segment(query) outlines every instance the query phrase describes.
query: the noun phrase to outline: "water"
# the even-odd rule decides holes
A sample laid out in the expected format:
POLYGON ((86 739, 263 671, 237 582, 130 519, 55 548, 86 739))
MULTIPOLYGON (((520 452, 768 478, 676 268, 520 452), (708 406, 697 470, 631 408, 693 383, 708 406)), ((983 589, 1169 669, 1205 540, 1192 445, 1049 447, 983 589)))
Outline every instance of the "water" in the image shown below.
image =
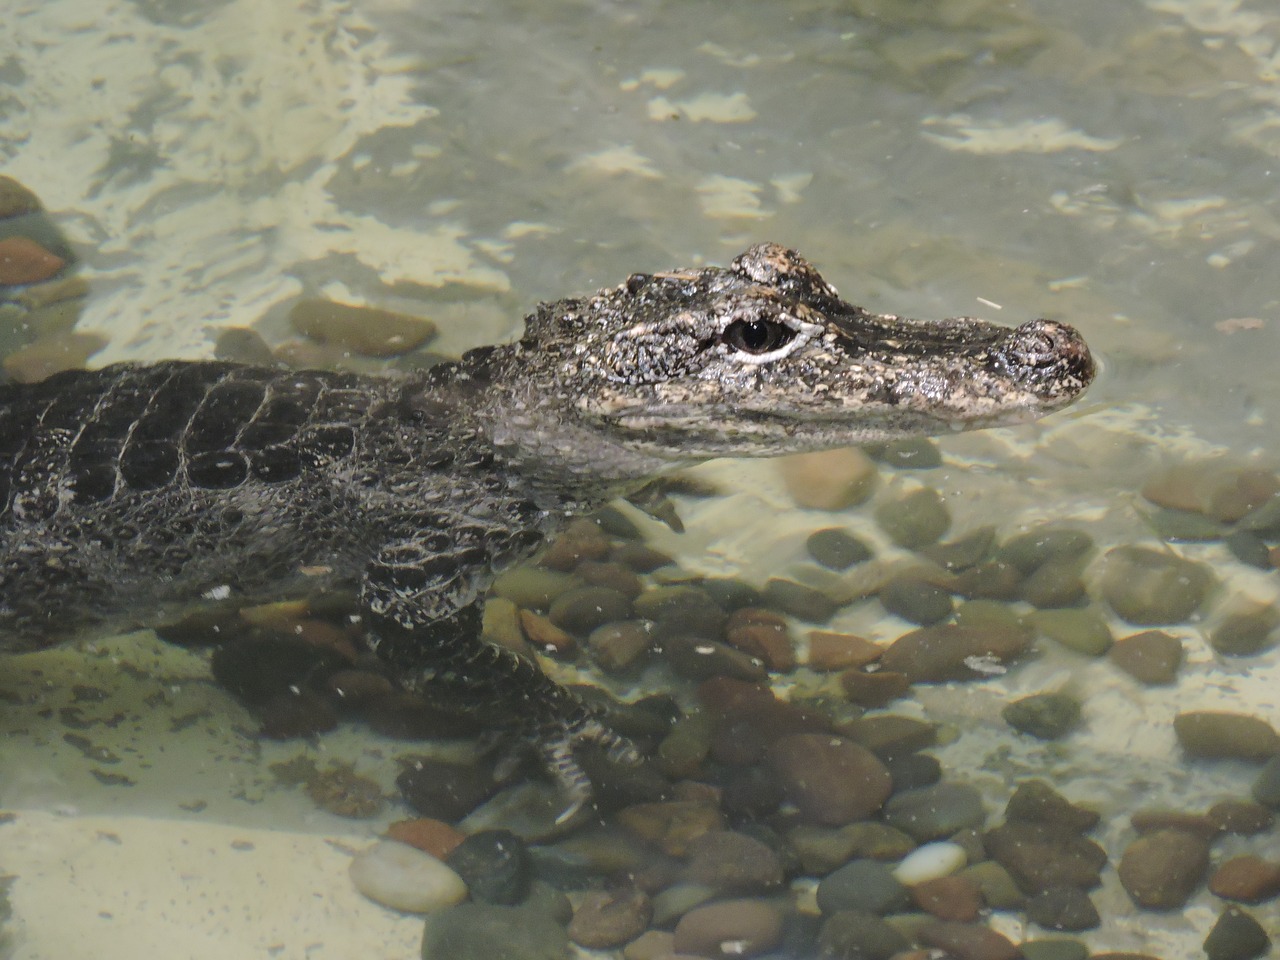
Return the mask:
MULTIPOLYGON (((534 302, 614 283, 631 271, 724 261, 765 237, 799 248, 853 303, 921 317, 974 313, 1014 324, 1041 314, 1075 323, 1105 361, 1100 380, 1077 410, 1039 426, 942 441, 948 465, 925 479, 945 492, 960 529, 994 518, 1006 534, 1040 518, 1075 518, 1105 546, 1151 539, 1136 490, 1165 459, 1218 452, 1272 466, 1277 413, 1277 166, 1280 156, 1280 15, 1263 2, 1156 0, 1136 4, 1021 2, 570 3, 220 3, 20 0, 9 5, 0 51, 0 171, 34 189, 74 245, 93 292, 76 326, 107 341, 92 361, 208 356, 222 327, 252 325, 272 344, 289 338, 287 306, 303 293, 408 310, 439 321, 442 354, 510 337, 534 302)), ((362 902, 344 876, 347 853, 319 836, 361 847, 373 826, 340 821, 273 783, 264 763, 296 755, 296 746, 250 742, 251 718, 200 678, 204 662, 136 635, 5 668, 5 686, 42 690, 41 708, 69 705, 68 679, 109 691, 100 708, 149 718, 92 738, 118 754, 134 788, 101 786, 49 718, 15 706, 1 754, 0 803, 25 813, 0 866, 18 874, 9 949, 14 957, 124 956, 162 949, 179 956, 339 956, 354 949, 412 956, 421 925, 362 902)), ((1127 815, 1142 804, 1191 808, 1248 790, 1252 767, 1184 763, 1168 726, 1178 709, 1239 709, 1278 723, 1276 654, 1223 662, 1194 623, 1182 630, 1190 660, 1178 687, 1157 694, 1118 682, 1105 665, 1048 657, 989 687, 926 691, 903 708, 953 725, 958 739, 939 754, 1001 800, 1009 775, 1042 774, 1109 815, 1100 837, 1115 861, 1128 838, 1127 815), (992 719, 1009 696, 1069 684, 1087 693, 1086 728, 1061 748, 1028 747, 992 719)), ((813 577, 801 550, 804 534, 834 518, 793 509, 771 466, 709 466, 704 474, 737 494, 681 506, 689 534, 652 534, 690 570, 813 577)), ((1202 891, 1180 915, 1135 913, 1110 873, 1097 899, 1106 919, 1090 944, 1175 958, 1195 956, 1221 904, 1202 891)), ((1247 569, 1211 543, 1176 548, 1212 564, 1223 585, 1211 610, 1276 601, 1276 574, 1247 569)), ((394 775, 393 745, 349 727, 321 739, 317 755, 357 758, 372 775, 394 775)), ((868 604, 842 614, 835 625, 888 640, 906 628, 868 604)), ((1215 850, 1280 856, 1274 833, 1215 850)), ((835 519, 875 535, 867 510, 835 519)), ((1274 904, 1253 911, 1274 932, 1280 924, 1274 904)), ((994 921, 1018 941, 1016 920, 994 921)))

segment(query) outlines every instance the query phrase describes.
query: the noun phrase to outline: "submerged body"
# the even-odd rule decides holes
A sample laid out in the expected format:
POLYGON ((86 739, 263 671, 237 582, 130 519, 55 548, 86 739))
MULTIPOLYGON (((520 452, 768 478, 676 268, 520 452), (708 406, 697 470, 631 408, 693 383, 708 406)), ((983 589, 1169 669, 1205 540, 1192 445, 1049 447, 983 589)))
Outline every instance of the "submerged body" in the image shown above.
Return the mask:
POLYGON ((582 705, 529 661, 479 640, 479 601, 497 570, 532 553, 570 515, 590 510, 674 468, 715 456, 766 456, 1033 419, 1072 402, 1093 378, 1089 349, 1069 326, 1040 320, 1012 329, 969 319, 924 323, 868 313, 843 301, 805 260, 780 246, 762 243, 724 267, 633 276, 616 289, 539 306, 518 343, 480 349, 418 375, 395 379, 206 362, 166 362, 60 374, 33 386, 0 386, 0 651, 29 650, 109 619, 148 620, 175 602, 209 596, 259 599, 309 591, 331 581, 357 584, 367 643, 411 689, 457 698, 539 741, 554 769, 580 793, 585 789, 570 752, 581 739, 612 740, 582 705))

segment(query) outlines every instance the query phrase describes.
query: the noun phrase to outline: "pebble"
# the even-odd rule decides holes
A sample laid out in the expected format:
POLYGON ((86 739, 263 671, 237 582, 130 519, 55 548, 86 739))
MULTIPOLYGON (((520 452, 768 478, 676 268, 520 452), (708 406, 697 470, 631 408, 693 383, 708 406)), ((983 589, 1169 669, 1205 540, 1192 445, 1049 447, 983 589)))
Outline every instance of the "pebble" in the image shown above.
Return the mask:
POLYGON ((989 556, 995 539, 995 526, 987 525, 970 532, 951 541, 932 544, 919 550, 920 554, 949 572, 959 572, 971 568, 989 556))
POLYGON ((1013 566, 1025 574, 1031 573, 1046 563, 1072 561, 1084 557, 1094 546, 1093 538, 1086 532, 1072 527, 1042 526, 1013 537, 1000 546, 996 554, 996 560, 1013 566))
POLYGON ((669 960, 670 956, 674 950, 674 936, 670 931, 656 930, 648 930, 630 943, 625 946, 622 952, 623 960, 669 960))
POLYGON ((357 891, 371 900, 389 908, 412 913, 426 913, 455 905, 467 897, 466 883, 452 870, 436 858, 413 847, 395 841, 383 840, 360 852, 352 860, 348 871, 357 891))
POLYGON ((941 779, 942 770, 941 765, 937 758, 927 754, 917 753, 890 759, 886 761, 895 789, 901 791, 911 790, 935 784, 941 779))
POLYGON ((1280 755, 1270 758, 1262 767, 1251 788, 1253 799, 1258 803, 1273 810, 1280 810, 1280 755))
POLYGON ((1043 780, 1029 780, 1019 784, 1006 805, 1005 814, 1006 821, 1013 822, 1019 821, 1046 824, 1074 833, 1084 833, 1096 826, 1101 818, 1099 812, 1074 805, 1043 780))
POLYGON ((877 460, 896 469, 932 469, 942 465, 942 455, 939 446, 928 437, 908 437, 870 448, 868 452, 877 460))
POLYGON ((1208 886, 1213 894, 1224 899, 1253 904, 1264 902, 1280 896, 1280 865, 1251 854, 1246 854, 1229 859, 1216 868, 1210 878, 1208 886))
POLYGON ((1189 511, 1161 508, 1150 513, 1146 519, 1156 536, 1165 541, 1174 542, 1204 542, 1222 539, 1226 530, 1225 525, 1201 514, 1189 511))
POLYGON ((687 851, 687 876, 690 881, 737 893, 753 893, 762 892, 781 886, 783 879, 783 866, 777 854, 772 848, 760 840, 742 833, 731 831, 715 831, 703 835, 690 842, 687 851))
POLYGON ((867 749, 846 739, 828 734, 801 733, 777 738, 769 748, 768 757, 772 768, 780 780, 784 795, 797 807, 802 818, 810 823, 837 826, 868 818, 881 808, 892 789, 890 775, 881 761, 867 749))
POLYGON ((569 954, 570 946, 565 928, 547 911, 533 907, 514 907, 483 903, 465 903, 430 915, 424 929, 421 954, 423 960, 495 960, 564 960, 569 954))
POLYGON ((107 341, 98 334, 73 330, 43 335, 5 356, 2 363, 3 371, 13 380, 20 383, 32 383, 41 381, 54 374, 62 371, 83 369, 89 357, 107 345, 107 341))
POLYGON ((944 782, 923 788, 899 793, 892 796, 885 805, 883 816, 885 822, 905 832, 921 843, 945 838, 963 829, 981 827, 985 820, 986 814, 980 793, 969 785, 944 782))
POLYGON ((909 942, 896 928, 879 917, 861 911, 839 911, 828 916, 823 923, 817 941, 817 957, 847 960, 888 960, 903 953, 909 948, 909 942))
POLYGON ((839 732, 870 750, 884 761, 936 745, 938 725, 908 716, 892 714, 881 714, 873 716, 865 716, 840 725, 839 732))
POLYGON ((1225 537, 1225 544, 1234 556, 1243 563, 1264 570, 1272 569, 1269 549, 1265 540, 1255 532, 1247 530, 1237 530, 1225 537))
POLYGON ((552 623, 572 633, 585 635, 605 623, 629 619, 632 615, 632 602, 626 595, 612 588, 593 586, 584 586, 570 589, 559 595, 550 605, 547 616, 552 623))
POLYGON ((1193 833, 1211 840, 1218 832, 1216 825, 1205 815, 1178 810, 1156 809, 1136 810, 1130 817, 1130 824, 1137 833, 1142 834, 1164 829, 1173 829, 1193 833))
POLYGON ((41 208, 40 201, 34 193, 14 178, 0 175, 0 219, 7 219, 27 214, 40 212, 41 208))
POLYGON ((583 560, 574 569, 574 574, 589 585, 611 587, 634 601, 643 591, 645 586, 639 575, 625 565, 615 561, 583 560))
POLYGON ((1218 458, 1171 466, 1153 477, 1142 488, 1142 495, 1152 502, 1168 508, 1195 511, 1220 521, 1235 522, 1265 502, 1280 489, 1280 481, 1268 471, 1232 464, 1218 458))
POLYGON ((1076 560, 1056 560, 1047 562, 1038 567, 1023 580, 1020 587, 1022 599, 1040 609, 1071 607, 1077 603, 1085 596, 1085 586, 1081 576, 1081 562, 1076 560))
POLYGON ((912 887, 910 892, 914 902, 920 909, 941 920, 966 923, 976 920, 984 904, 978 884, 969 878, 945 876, 924 881, 912 887))
POLYGON ((1280 737, 1267 722, 1249 715, 1222 711, 1196 711, 1177 714, 1174 719, 1174 731, 1181 746, 1188 755, 1199 758, 1232 758, 1264 761, 1280 752, 1280 737))
POLYGON ((269 345, 257 331, 246 327, 228 327, 220 332, 214 344, 214 355, 216 359, 259 365, 272 365, 276 360, 269 345))
POLYGON ((948 530, 951 522, 950 513, 938 491, 929 487, 922 487, 880 503, 875 510, 875 519, 881 528, 895 544, 906 549, 918 549, 937 542, 948 530))
MULTIPOLYGON (((667 636, 655 641, 654 646, 664 657, 674 673, 682 677, 695 680, 705 680, 721 677, 742 681, 761 681, 767 679, 767 671, 760 661, 721 642, 698 636, 667 636)), ((661 637, 660 631, 655 627, 655 634, 661 637)))
POLYGON ((568 936, 573 943, 588 949, 600 950, 616 948, 628 943, 644 933, 653 915, 653 905, 647 894, 640 890, 625 888, 612 891, 588 891, 579 902, 568 927, 568 936))
POLYGON ((761 765, 738 768, 728 773, 722 785, 721 807, 731 819, 741 822, 752 822, 767 819, 777 812, 785 798, 781 787, 770 771, 761 765))
POLYGON ((950 842, 935 842, 924 844, 909 854, 893 868, 893 873, 898 881, 908 886, 913 886, 948 876, 963 868, 966 864, 967 858, 964 848, 958 844, 950 842))
POLYGON ((911 894, 907 887, 896 879, 891 867, 878 861, 869 859, 855 859, 836 870, 821 880, 816 892, 818 906, 824 914, 832 914, 840 911, 851 910, 878 915, 902 912, 911 905, 911 894))
POLYGON ((486 768, 423 758, 412 762, 397 776, 396 784, 408 806, 422 816, 447 821, 456 821, 471 811, 494 792, 495 786, 491 772, 486 768))
POLYGON ((1136 904, 1146 909, 1169 910, 1181 908, 1198 888, 1209 866, 1209 845, 1206 839, 1193 833, 1175 830, 1158 830, 1141 836, 1128 845, 1121 856, 1118 872, 1121 883, 1136 904))
POLYGON ((29 238, 21 236, 10 236, 0 240, 0 285, 23 285, 41 282, 52 277, 66 265, 66 261, 29 238))
POLYGON ((1018 947, 1001 934, 984 926, 937 921, 923 926, 918 930, 918 938, 923 945, 940 949, 956 960, 1020 960, 1018 947))
POLYGON ((868 708, 882 707, 896 699, 906 695, 910 688, 910 681, 906 675, 898 672, 881 670, 870 672, 855 669, 843 672, 839 679, 846 698, 851 703, 868 708))
POLYGON ((891 577, 880 587, 878 597, 885 610, 908 621, 922 626, 941 622, 953 613, 953 601, 949 591, 918 572, 907 571, 891 577))
POLYGON ((986 860, 965 868, 958 875, 974 881, 980 889, 985 904, 993 909, 1002 910, 1020 909, 1025 902, 1025 898, 1012 876, 1005 867, 993 860, 986 860))
POLYGON ((601 669, 613 674, 626 673, 644 662, 651 649, 652 641, 652 623, 641 620, 625 620, 604 624, 592 630, 587 639, 587 645, 593 660, 601 669))
POLYGON ((832 570, 843 571, 854 565, 871 559, 874 554, 872 549, 863 541, 841 528, 825 528, 814 532, 806 539, 806 548, 809 554, 817 563, 832 570))
POLYGON ((1113 548, 1105 556, 1100 589, 1107 602, 1118 615, 1129 622, 1141 626, 1153 626, 1179 623, 1186 620, 1202 606, 1214 584, 1213 577, 1204 565, 1161 551, 1132 545, 1113 548))
POLYGON ((724 638, 726 643, 759 660, 771 671, 791 671, 796 665, 795 653, 785 618, 778 614, 762 609, 749 607, 740 609, 731 614, 725 628, 724 638))
POLYGON ((757 900, 730 900, 697 907, 682 916, 675 928, 673 945, 676 954, 688 954, 709 958, 749 957, 768 952, 781 941, 783 930, 782 913, 772 904, 757 900))
POLYGON ((1018 946, 1025 960, 1087 960, 1089 953, 1088 947, 1080 941, 1062 938, 1047 938, 1031 941, 1024 941, 1018 946))
POLYGON ((1018 628, 1005 629, 965 627, 952 624, 941 624, 922 628, 901 636, 884 651, 880 663, 884 669, 904 674, 912 682, 930 683, 985 678, 1002 671, 1003 665, 1021 656, 1028 649, 1030 638, 1027 632, 1018 628))
POLYGON ((387 828, 385 835, 388 839, 412 846, 438 859, 442 860, 465 839, 465 835, 443 821, 427 818, 392 822, 387 828))
POLYGON ((1004 600, 1015 600, 1019 595, 1023 575, 1017 568, 1009 564, 997 561, 983 562, 960 572, 953 584, 954 593, 973 599, 1004 600))
POLYGON ((325 771, 318 771, 307 781, 307 793, 318 807, 338 816, 354 819, 368 819, 377 815, 383 806, 384 798, 380 785, 371 778, 356 774, 350 765, 336 763, 325 771))
POLYGON ((1070 731, 1078 724, 1081 714, 1081 704, 1077 699, 1065 693, 1055 692, 1028 696, 1006 705, 1002 711, 1002 717, 1014 729, 1046 741, 1059 739, 1070 731))
POLYGON ((787 842, 797 857, 805 873, 813 875, 824 875, 832 872, 851 860, 860 857, 885 861, 900 860, 916 847, 914 841, 903 832, 874 821, 869 821, 836 828, 799 824, 787 832, 787 842))
POLYGON ((547 618, 528 610, 519 610, 518 617, 520 626, 529 643, 539 652, 554 656, 565 656, 571 654, 577 645, 573 635, 555 624, 547 618))
POLYGON ((818 590, 793 581, 777 578, 770 578, 762 592, 762 602, 768 606, 802 620, 814 623, 826 623, 840 607, 837 603, 818 590))
POLYGON ((509 830, 496 829, 478 832, 466 837, 448 856, 446 864, 460 876, 467 885, 473 900, 508 905, 521 903, 527 895, 532 878, 532 871, 528 852, 523 841, 509 830))
POLYGON ((1228 656, 1248 656, 1257 654, 1275 645, 1277 639, 1275 631, 1280 622, 1280 615, 1274 607, 1265 607, 1256 610, 1228 615, 1209 635, 1209 643, 1218 653, 1228 656))
POLYGON ((1056 886, 1040 892, 1029 898, 1025 906, 1028 918, 1046 929, 1073 932, 1094 929, 1100 925, 1100 915, 1086 892, 1074 886, 1056 886))
POLYGON ((1090 608, 1073 609, 1037 610, 1030 615, 1029 620, 1040 633, 1067 648, 1082 655, 1096 657, 1105 654, 1113 644, 1113 635, 1105 620, 1098 611, 1090 608))
POLYGON ((831 671, 865 666, 879 658, 883 649, 876 643, 859 636, 815 630, 808 633, 808 655, 807 664, 812 670, 831 671))
POLYGON ((1073 886, 1083 889, 1091 889, 1100 883, 1100 872, 1109 862, 1105 851, 1097 844, 1070 831, 1051 824, 1015 821, 1006 823, 986 832, 982 838, 988 855, 1006 869, 1021 891, 1036 893, 1058 886, 1073 886))
POLYGON ((808 509, 835 511, 844 510, 869 498, 875 486, 878 474, 874 462, 858 448, 841 448, 822 452, 800 454, 779 458, 778 465, 787 491, 796 505, 808 509))
POLYGON ((692 843, 704 834, 724 828, 723 817, 717 808, 701 801, 672 800, 668 801, 632 805, 619 811, 616 822, 630 833, 655 845, 670 856, 685 857, 692 843))
POLYGON ((581 581, 567 573, 529 564, 520 564, 500 574, 494 581, 491 587, 492 595, 510 600, 521 608, 546 610, 557 597, 571 588, 581 585, 581 581))
POLYGON ((294 330, 311 339, 369 357, 390 357, 410 352, 423 344, 436 333, 435 325, 426 319, 383 309, 350 305, 317 298, 307 298, 297 302, 289 311, 289 321, 294 330))
POLYGON ((1112 662, 1140 682, 1147 685, 1168 685, 1175 682, 1184 657, 1182 642, 1176 637, 1162 631, 1148 630, 1117 640, 1108 652, 1112 662))
POLYGON ((1271 811, 1261 804, 1240 800, 1224 800, 1213 805, 1206 814, 1220 831, 1246 836, 1264 833, 1271 829, 1275 822, 1275 818, 1271 811))
POLYGON ((1246 912, 1229 906, 1219 917, 1202 945, 1208 960, 1253 960, 1267 953, 1271 945, 1271 938, 1261 924, 1246 912))

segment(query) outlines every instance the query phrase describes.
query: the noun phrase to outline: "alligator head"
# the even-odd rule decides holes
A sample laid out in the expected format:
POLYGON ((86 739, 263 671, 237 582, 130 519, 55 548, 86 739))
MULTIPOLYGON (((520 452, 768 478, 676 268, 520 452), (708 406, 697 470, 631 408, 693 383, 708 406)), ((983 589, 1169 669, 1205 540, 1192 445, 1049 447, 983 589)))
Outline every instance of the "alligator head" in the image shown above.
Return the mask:
MULTIPOLYGON (((550 455, 593 438, 598 448, 590 458, 598 469, 619 458, 685 462, 721 456, 770 456, 915 435, 936 434, 1033 420, 1073 402, 1091 382, 1096 368, 1088 347, 1074 329, 1056 321, 1034 320, 1013 329, 971 318, 926 322, 870 313, 841 299, 811 264, 782 246, 764 242, 739 255, 730 266, 634 275, 621 285, 588 298, 544 304, 528 320, 522 341, 491 356, 504 370, 488 379, 503 395, 511 442, 550 455), (530 435, 547 429, 551 420, 561 426, 556 440, 530 435)), ((651 463, 634 471, 654 472, 651 463)))

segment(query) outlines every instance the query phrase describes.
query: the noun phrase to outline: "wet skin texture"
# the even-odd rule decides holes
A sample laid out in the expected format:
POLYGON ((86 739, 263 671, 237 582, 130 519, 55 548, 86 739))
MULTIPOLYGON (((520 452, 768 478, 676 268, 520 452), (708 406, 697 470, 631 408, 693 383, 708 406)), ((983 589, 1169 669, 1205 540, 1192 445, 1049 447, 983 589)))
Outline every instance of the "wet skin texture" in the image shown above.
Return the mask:
POLYGON ((357 583, 367 644, 412 691, 466 704, 489 722, 532 738, 577 803, 590 789, 573 759, 574 746, 594 740, 626 756, 626 746, 530 660, 480 640, 479 600, 497 572, 535 551, 566 520, 679 467, 717 456, 767 456, 1034 419, 1072 402, 1093 378, 1094 360, 1075 330, 1043 319, 1012 329, 967 318, 928 323, 869 313, 843 301, 808 262, 779 245, 761 243, 729 266, 638 275, 595 295, 539 305, 517 343, 473 350, 458 361, 401 379, 180 360, 58 374, 39 384, 0 386, 0 652, 34 649, 93 626, 154 621, 169 605, 214 591, 252 602, 314 591, 328 583, 357 583))

